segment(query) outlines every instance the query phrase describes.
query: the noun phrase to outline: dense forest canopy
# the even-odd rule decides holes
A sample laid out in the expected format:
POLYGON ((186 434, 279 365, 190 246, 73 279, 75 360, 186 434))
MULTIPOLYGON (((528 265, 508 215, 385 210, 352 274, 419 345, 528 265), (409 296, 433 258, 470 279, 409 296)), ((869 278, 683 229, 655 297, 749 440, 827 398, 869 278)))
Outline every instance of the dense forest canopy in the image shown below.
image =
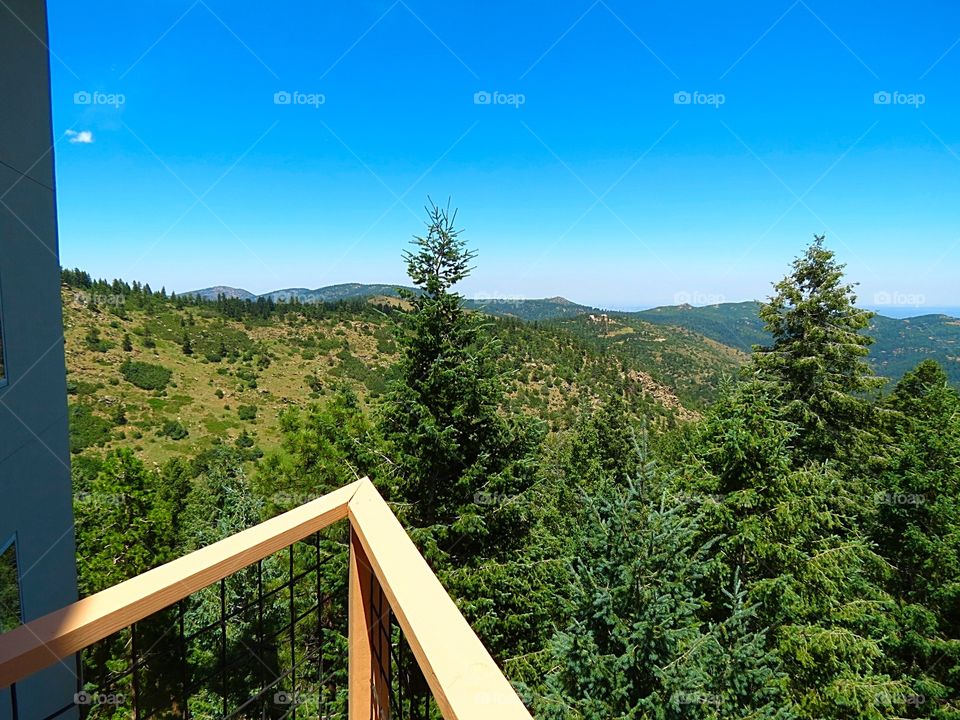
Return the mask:
MULTIPOLYGON (((429 205, 426 229, 403 258, 416 291, 380 301, 353 300, 328 304, 172 296, 136 283, 94 281, 86 272, 64 270, 63 281, 102 321, 68 336, 68 350, 99 358, 106 387, 71 375, 71 414, 81 592, 87 595, 365 475, 372 477, 458 605, 538 718, 747 719, 960 718, 960 398, 937 363, 925 360, 894 384, 884 383, 866 361, 870 315, 856 308, 854 290, 822 236, 814 238, 759 311, 769 340, 754 349, 744 366, 696 365, 716 386, 699 394, 678 381, 680 399, 639 364, 637 352, 619 357, 598 329, 570 328, 490 318, 469 310, 456 288, 475 261, 449 209, 429 205), (217 412, 218 441, 204 441, 177 392, 202 368, 216 368, 207 393, 217 412), (290 361, 274 342, 280 329, 301 374, 281 403, 270 373, 290 361), (159 448, 185 448, 145 463, 149 439, 159 448), (125 401, 96 403, 123 390, 125 401)), ((90 659, 89 678, 104 677, 123 638, 90 659)), ((202 596, 191 607, 185 622, 202 626, 213 600, 202 596)), ((324 581, 343 590, 344 564, 332 566, 324 581)), ((318 691, 343 710, 344 695, 326 685, 318 691)), ((343 540, 330 535, 323 546, 342 560, 343 540)), ((345 612, 342 601, 327 608, 333 618, 345 612)), ((331 648, 344 639, 331 623, 331 648)), ((345 666, 333 673, 343 688, 345 666)), ((227 592, 242 592, 242 577, 227 592)))

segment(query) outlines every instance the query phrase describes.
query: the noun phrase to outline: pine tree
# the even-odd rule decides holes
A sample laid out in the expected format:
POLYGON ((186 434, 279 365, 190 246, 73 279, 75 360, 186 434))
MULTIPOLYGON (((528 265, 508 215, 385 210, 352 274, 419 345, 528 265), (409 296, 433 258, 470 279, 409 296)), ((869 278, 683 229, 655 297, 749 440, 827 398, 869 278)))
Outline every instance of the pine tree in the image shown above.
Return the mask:
POLYGON ((872 532, 881 553, 894 568, 888 587, 899 602, 898 620, 901 627, 893 638, 894 652, 905 666, 917 668, 924 679, 916 694, 927 701, 916 710, 932 718, 960 718, 960 395, 949 385, 944 371, 935 361, 926 360, 904 376, 883 404, 887 426, 895 452, 872 497, 879 510, 872 532))
POLYGON ((429 205, 426 236, 414 238, 414 251, 405 253, 409 276, 420 292, 404 294, 411 307, 397 339, 401 349, 398 378, 383 407, 381 426, 397 476, 395 498, 402 503, 402 517, 418 546, 494 653, 503 657, 527 651, 523 639, 539 644, 537 623, 519 621, 520 608, 537 602, 524 591, 536 582, 536 573, 525 569, 518 552, 524 548, 532 517, 525 493, 534 482, 534 451, 538 437, 532 425, 517 415, 504 412, 506 400, 497 363, 498 347, 485 333, 479 316, 468 312, 453 287, 467 276, 475 254, 467 248, 455 226, 456 213, 429 205))
POLYGON ((774 655, 767 649, 763 632, 748 626, 753 613, 737 578, 726 593, 726 605, 717 622, 709 622, 703 588, 711 573, 711 541, 699 539, 697 514, 691 501, 673 493, 652 462, 643 462, 637 476, 625 482, 606 482, 585 499, 588 510, 573 567, 571 622, 553 641, 555 671, 548 679, 548 690, 538 709, 543 717, 599 719, 612 718, 790 718, 785 709, 785 678, 774 655))
MULTIPOLYGON (((857 520, 864 499, 858 487, 829 463, 801 462, 797 457, 797 426, 782 417, 783 401, 768 383, 751 382, 728 388, 703 422, 687 460, 683 487, 702 503, 702 538, 718 538, 719 580, 738 575, 756 612, 757 627, 769 627, 768 649, 775 653, 788 677, 788 704, 800 718, 880 718, 914 689, 913 680, 887 655, 887 641, 896 629, 891 617, 896 605, 882 587, 886 566, 873 550, 857 520)), ((722 599, 711 595, 712 606, 717 607, 722 599)))
POLYGON ((776 384, 781 389, 785 416, 799 428, 797 439, 804 449, 804 457, 815 460, 851 456, 858 446, 869 444, 869 405, 862 396, 881 387, 884 381, 876 376, 865 359, 872 339, 861 332, 868 327, 873 314, 855 307, 854 285, 844 283, 843 265, 837 263, 833 252, 824 247, 824 236, 817 236, 802 256, 794 261, 792 273, 775 285, 776 294, 761 308, 760 315, 773 339, 773 345, 755 348, 752 359, 752 370, 757 377, 776 384))

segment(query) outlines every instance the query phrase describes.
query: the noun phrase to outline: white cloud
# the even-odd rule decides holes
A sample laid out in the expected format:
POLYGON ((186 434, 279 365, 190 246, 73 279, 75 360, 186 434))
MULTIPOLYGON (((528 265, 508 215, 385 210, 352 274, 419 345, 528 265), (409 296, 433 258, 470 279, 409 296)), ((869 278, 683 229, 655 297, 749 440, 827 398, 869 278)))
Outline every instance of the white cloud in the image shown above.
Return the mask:
POLYGON ((94 142, 93 133, 89 130, 77 131, 71 130, 67 130, 66 135, 70 138, 69 142, 76 144, 90 144, 94 142))

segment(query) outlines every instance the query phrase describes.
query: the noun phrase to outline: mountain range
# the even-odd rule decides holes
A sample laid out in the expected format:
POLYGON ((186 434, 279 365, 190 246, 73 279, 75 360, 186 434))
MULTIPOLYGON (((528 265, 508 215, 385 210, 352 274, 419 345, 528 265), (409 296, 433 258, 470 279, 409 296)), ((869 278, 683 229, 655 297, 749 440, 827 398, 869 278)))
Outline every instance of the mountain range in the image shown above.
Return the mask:
MULTIPOLYGON (((758 314, 760 303, 755 301, 727 303, 696 307, 688 304, 665 306, 634 312, 616 312, 576 303, 561 297, 539 299, 467 298, 467 306, 495 316, 542 322, 568 320, 582 316, 606 317, 624 322, 639 320, 652 324, 681 328, 743 353, 749 353, 754 345, 766 344, 770 339, 758 314)), ((869 333, 875 341, 870 350, 870 359, 879 375, 897 379, 923 359, 933 359, 943 365, 952 383, 960 387, 960 319, 945 314, 930 314, 907 318, 894 318, 877 314, 872 320, 869 333)), ((278 290, 258 296, 245 290, 224 286, 216 286, 186 293, 214 301, 219 295, 254 301, 261 297, 283 302, 294 298, 303 303, 319 303, 381 296, 394 297, 398 296, 398 285, 347 283, 313 289, 293 288, 278 290)))

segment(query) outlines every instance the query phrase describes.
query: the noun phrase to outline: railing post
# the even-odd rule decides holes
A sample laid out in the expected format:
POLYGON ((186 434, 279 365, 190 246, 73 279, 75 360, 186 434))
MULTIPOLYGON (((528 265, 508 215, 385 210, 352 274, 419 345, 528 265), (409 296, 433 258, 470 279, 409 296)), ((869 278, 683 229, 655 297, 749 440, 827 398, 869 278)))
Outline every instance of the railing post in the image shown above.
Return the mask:
POLYGON ((351 527, 349 588, 349 720, 389 720, 390 714, 388 677, 387 671, 390 656, 389 639, 385 645, 380 629, 382 618, 376 616, 376 612, 389 612, 389 606, 386 602, 359 538, 351 527), (375 596, 379 596, 375 605, 375 596))

